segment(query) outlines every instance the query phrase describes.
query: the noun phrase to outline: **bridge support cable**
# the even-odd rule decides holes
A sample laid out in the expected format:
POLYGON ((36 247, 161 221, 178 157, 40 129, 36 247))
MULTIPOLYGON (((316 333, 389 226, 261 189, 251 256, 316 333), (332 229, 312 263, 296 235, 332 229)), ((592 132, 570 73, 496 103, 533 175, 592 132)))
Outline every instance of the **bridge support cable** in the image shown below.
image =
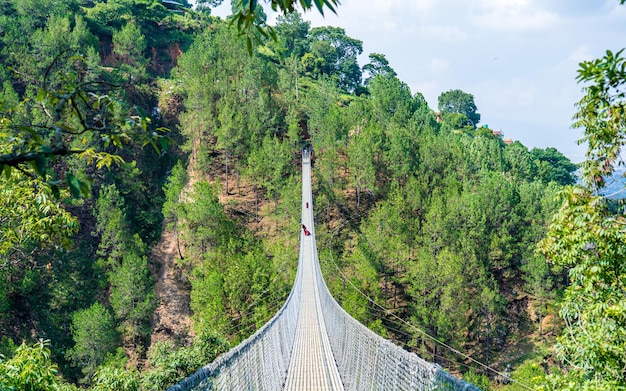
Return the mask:
POLYGON ((311 161, 310 152, 306 148, 303 152, 302 177, 302 224, 298 270, 292 290, 286 302, 274 317, 253 335, 239 345, 171 388, 167 391, 214 390, 245 390, 292 391, 317 390, 321 391, 402 390, 448 390, 481 391, 475 386, 457 379, 435 364, 430 363, 382 338, 351 317, 339 306, 328 290, 321 274, 315 237, 311 183, 311 161))

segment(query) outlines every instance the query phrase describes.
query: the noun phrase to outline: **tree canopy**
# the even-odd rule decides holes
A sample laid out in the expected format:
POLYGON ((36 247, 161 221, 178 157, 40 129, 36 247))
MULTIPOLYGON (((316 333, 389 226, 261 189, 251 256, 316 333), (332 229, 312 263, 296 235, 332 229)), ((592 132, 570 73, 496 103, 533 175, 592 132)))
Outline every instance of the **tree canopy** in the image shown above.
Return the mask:
MULTIPOLYGON (((511 341, 534 338, 539 346, 548 346, 557 327, 554 308, 573 262, 553 240, 544 243, 550 259, 534 251, 558 205, 553 198, 565 185, 575 182, 574 165, 555 148, 529 149, 517 141, 508 145, 486 128, 474 129, 480 119, 472 95, 455 89, 440 95, 443 124, 422 95, 400 79, 383 53, 372 53, 362 69, 357 61, 364 44, 339 27, 311 27, 297 12, 282 14, 270 30, 259 1, 234 1, 235 16, 228 22, 209 15, 220 0, 199 1, 195 10, 167 9, 159 0, 31 1, 0 1, 0 199, 0 387, 21 388, 27 376, 13 370, 36 360, 45 371, 31 377, 58 389, 162 390, 244 339, 271 318, 287 297, 296 271, 300 207, 300 150, 310 144, 314 152, 314 211, 323 272, 330 289, 347 311, 373 330, 436 363, 488 385, 488 379, 468 371, 456 354, 418 333, 417 328, 493 366, 519 352, 511 341), (175 310, 187 323, 168 322, 167 312, 175 310), (400 325, 384 314, 392 312, 408 322, 400 325), (39 335, 52 339, 50 343, 36 342, 39 335)), ((597 271, 603 276, 619 264, 620 253, 598 243, 605 234, 615 245, 621 238, 615 204, 597 205, 593 193, 576 193, 594 205, 581 207, 583 214, 573 226, 566 221, 576 214, 563 209, 555 222, 579 235, 573 248, 590 239, 606 261, 597 271)), ((339 1, 265 1, 279 11, 302 9, 334 10, 339 1)), ((603 304, 584 294, 591 271, 574 276, 585 288, 569 295, 595 314, 603 304)), ((563 337, 559 354, 578 359, 572 345, 563 337)), ((612 354, 607 370, 612 374, 622 361, 612 354)), ((586 361, 581 377, 596 376, 586 361)), ((595 326, 599 317, 591 314, 582 324, 595 326)), ((588 248, 585 260, 593 269, 594 255, 588 248)), ((586 351, 599 356, 601 351, 590 345, 586 351)), ((621 325, 617 319, 601 330, 621 325)), ((610 122, 606 115, 595 126, 610 122)), ((619 335, 607 341, 622 343, 619 335)), ((564 234, 553 228, 552 237, 564 234)))
POLYGON ((568 187, 560 193, 561 207, 552 222, 546 238, 540 244, 538 249, 551 263, 567 268, 569 283, 560 306, 560 314, 565 323, 565 329, 559 337, 556 352, 565 369, 548 377, 548 386, 552 389, 574 390, 583 389, 622 389, 626 387, 624 353, 626 308, 624 299, 626 295, 625 231, 623 199, 617 205, 611 200, 599 195, 618 165, 622 164, 621 150, 626 134, 624 119, 624 88, 626 80, 622 50, 614 53, 608 50, 604 57, 580 63, 577 80, 583 84, 584 97, 577 103, 574 127, 583 128, 584 136, 580 142, 587 144, 586 160, 581 164, 583 184, 568 187))
POLYGON ((470 94, 457 89, 458 90, 452 90, 442 93, 438 98, 438 106, 439 110, 444 116, 447 114, 461 114, 465 116, 466 124, 476 128, 479 122, 481 117, 479 113, 477 113, 477 108, 474 102, 474 97, 470 94))

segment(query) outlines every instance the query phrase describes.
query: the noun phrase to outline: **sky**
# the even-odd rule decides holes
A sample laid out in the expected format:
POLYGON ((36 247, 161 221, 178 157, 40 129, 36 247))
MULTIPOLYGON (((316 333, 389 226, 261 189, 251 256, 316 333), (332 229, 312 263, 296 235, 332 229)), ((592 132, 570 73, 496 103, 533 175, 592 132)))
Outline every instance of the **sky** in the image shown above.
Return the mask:
MULTIPOLYGON (((582 135, 581 130, 571 128, 574 105, 582 96, 582 86, 575 81, 579 62, 600 57, 608 50, 616 51, 626 46, 626 5, 619 7, 619 0, 341 0, 336 15, 327 10, 324 17, 315 10, 303 14, 303 18, 311 22, 311 27, 336 26, 344 28, 348 36, 362 41, 364 52, 358 59, 361 66, 367 63, 369 53, 383 53, 400 79, 409 85, 413 93, 422 92, 432 109, 437 110, 437 98, 442 92, 459 89, 473 95, 483 125, 503 132, 504 137, 519 141, 529 148, 555 147, 576 163, 584 159, 585 146, 576 142, 582 135)), ((223 5, 213 11, 214 15, 226 17, 230 12, 230 2, 225 0, 223 5)), ((273 24, 277 15, 268 10, 268 23, 273 24)))

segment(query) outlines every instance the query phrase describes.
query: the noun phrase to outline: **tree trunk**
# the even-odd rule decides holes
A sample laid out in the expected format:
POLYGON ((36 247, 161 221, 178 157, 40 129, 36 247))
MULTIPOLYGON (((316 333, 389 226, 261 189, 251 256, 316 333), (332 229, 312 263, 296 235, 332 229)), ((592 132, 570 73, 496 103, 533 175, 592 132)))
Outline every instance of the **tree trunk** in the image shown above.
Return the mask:
POLYGON ((544 297, 540 296, 539 305, 538 315, 539 321, 539 328, 540 338, 542 338, 543 334, 542 324, 543 316, 543 298, 544 297))
POLYGON ((490 318, 489 313, 487 313, 487 327, 486 346, 486 365, 489 365, 490 345, 490 335, 491 331, 490 318))
MULTIPOLYGON (((393 309, 395 309, 397 308, 397 304, 398 288, 396 283, 394 283, 393 286, 393 309)), ((398 269, 396 268, 397 264, 397 263, 392 261, 392 270, 394 275, 397 276, 398 276, 398 269)))
POLYGON ((226 195, 229 195, 229 184, 228 180, 229 176, 229 158, 227 154, 225 166, 226 181, 225 192, 226 190, 226 195))
POLYGON ((255 183, 254 187, 255 201, 255 220, 258 224, 259 220, 259 210, 258 193, 258 189, 255 183))
POLYGON ((180 259, 183 260, 184 260, 184 258, 181 250, 179 238, 178 229, 175 229, 176 241, 177 249, 179 256, 180 259))

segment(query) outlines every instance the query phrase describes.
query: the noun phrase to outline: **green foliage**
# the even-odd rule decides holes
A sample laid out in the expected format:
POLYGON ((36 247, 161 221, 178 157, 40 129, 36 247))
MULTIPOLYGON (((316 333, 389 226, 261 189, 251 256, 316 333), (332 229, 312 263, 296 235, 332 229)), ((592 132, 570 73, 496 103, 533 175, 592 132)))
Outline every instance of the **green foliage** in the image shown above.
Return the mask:
POLYGON ((237 232, 235 225, 228 218, 225 214, 222 206, 219 201, 217 187, 213 186, 206 182, 198 182, 194 185, 191 197, 192 201, 183 202, 181 206, 182 212, 182 216, 188 229, 185 230, 184 235, 185 241, 189 243, 193 243, 193 247, 199 251, 199 255, 205 254, 211 247, 223 248, 227 246, 237 232))
POLYGON ((542 389, 579 390, 626 390, 624 374, 626 337, 626 309, 624 281, 626 277, 624 240, 626 234, 623 211, 613 209, 610 202, 594 194, 605 186, 605 178, 611 176, 621 159, 620 154, 624 139, 625 98, 626 64, 621 50, 615 53, 609 51, 601 58, 581 63, 577 80, 585 84, 583 97, 577 104, 574 127, 584 128, 584 136, 580 143, 587 142, 586 160, 581 164, 583 180, 587 187, 570 187, 558 194, 562 204, 551 225, 546 238, 538 245, 538 250, 555 264, 567 269, 570 281, 560 305, 560 314, 566 325, 564 332, 557 340, 556 353, 565 368, 547 377, 542 389))
POLYGON ((324 75, 336 75, 338 79, 338 87, 345 91, 350 92, 355 91, 360 84, 362 75, 360 68, 356 61, 357 56, 362 53, 362 42, 346 35, 345 30, 341 28, 328 26, 312 28, 310 35, 310 43, 311 54, 306 61, 313 63, 312 74, 318 77, 324 75))
POLYGON ((491 391, 492 389, 491 384, 488 377, 483 374, 478 374, 470 370, 463 375, 463 380, 477 387, 483 391, 491 391))
POLYGON ((583 128, 584 136, 580 143, 586 142, 588 145, 585 162, 581 165, 585 182, 595 187, 603 187, 605 178, 611 176, 617 164, 621 160, 620 153, 626 138, 626 108, 624 87, 626 82, 626 60, 622 55, 623 49, 615 53, 608 50, 603 57, 589 61, 582 62, 578 71, 577 81, 586 84, 584 88, 585 95, 576 105, 578 110, 574 117, 576 121, 573 126, 577 128, 583 128))
POLYGON ((480 121, 480 114, 476 112, 477 108, 475 104, 473 95, 464 92, 460 90, 451 90, 441 94, 438 99, 438 105, 439 111, 443 114, 456 113, 465 115, 467 122, 466 124, 475 128, 480 121))
POLYGON ((248 158, 248 174, 250 178, 253 178, 254 182, 266 189, 273 198, 277 197, 283 185, 286 178, 287 172, 291 165, 292 149, 288 143, 282 142, 276 137, 272 137, 268 135, 264 138, 261 146, 250 154, 248 158))
POLYGON ((72 316, 71 334, 75 344, 67 353, 68 358, 73 362, 75 366, 79 366, 87 377, 91 376, 99 365, 103 363, 108 353, 112 351, 117 345, 118 336, 115 331, 113 318, 107 309, 99 303, 94 303, 91 307, 75 312, 72 316))
POLYGON ((178 211, 181 193, 187 182, 187 172, 180 161, 173 167, 167 182, 164 186, 163 190, 165 194, 165 201, 163 205, 163 214, 165 218, 177 218, 180 211, 178 211))
POLYGON ((200 332, 191 346, 179 347, 170 342, 159 342, 155 343, 148 353, 148 358, 150 365, 150 369, 143 374, 141 383, 143 390, 150 391, 161 391, 174 384, 181 379, 190 375, 198 369, 210 362, 219 354, 227 350, 228 346, 227 342, 217 335, 205 332, 200 332))
MULTIPOLYGON (((245 35, 249 54, 252 55, 252 40, 260 41, 262 37, 271 37, 275 40, 277 39, 275 31, 270 27, 265 24, 265 18, 258 17, 263 14, 262 8, 257 0, 238 0, 233 2, 233 13, 231 23, 236 25, 240 35, 245 35)), ((323 15, 325 7, 335 12, 334 8, 339 4, 339 0, 271 0, 271 6, 274 11, 280 10, 284 14, 289 14, 294 13, 298 4, 301 6, 304 11, 308 11, 315 5, 319 12, 323 15)))
POLYGON ((52 361, 50 357, 49 341, 40 340, 30 347, 24 343, 18 347, 13 357, 5 361, 0 359, 0 389, 10 391, 52 391, 69 389, 62 385, 58 373, 58 368, 52 361))
MULTIPOLYGON (((146 338, 151 332, 149 322, 155 307, 155 300, 153 290, 153 282, 148 267, 148 258, 130 250, 123 257, 121 265, 115 268, 110 275, 111 287, 110 303, 116 316, 121 322, 121 328, 133 343, 137 344, 142 338, 146 338)), ((134 240, 140 240, 136 235, 134 240)))
POLYGON ((540 148, 533 148, 529 153, 534 161, 536 168, 536 172, 539 178, 546 182, 552 181, 564 185, 572 185, 577 181, 574 173, 578 167, 560 152, 554 148, 538 149, 540 148))
POLYGON ((81 69, 85 60, 79 57, 73 57, 74 66, 60 77, 60 85, 55 88, 45 84, 39 88, 34 100, 40 111, 41 120, 30 123, 23 122, 18 113, 25 109, 30 100, 24 100, 14 107, 0 106, 2 117, 0 121, 0 167, 8 172, 14 167, 20 174, 34 178, 40 178, 48 184, 55 195, 59 195, 59 189, 64 183, 74 196, 87 195, 89 189, 88 182, 79 180, 75 173, 69 172, 65 175, 65 182, 56 179, 49 166, 62 156, 75 155, 89 163, 94 162, 97 168, 101 169, 123 161, 119 155, 107 152, 105 148, 112 147, 119 148, 131 141, 145 145, 150 144, 157 149, 161 148, 160 137, 153 129, 148 129, 149 119, 140 115, 135 115, 117 100, 103 92, 110 88, 101 82, 86 80, 81 69), (98 138, 100 142, 97 147, 86 144, 93 138, 98 138))
POLYGON ((94 212, 97 220, 96 231, 101 238, 97 254, 105 258, 101 261, 106 265, 106 270, 110 270, 120 263, 124 253, 130 245, 131 234, 128 229, 125 202, 115 184, 101 187, 94 212))
POLYGON ((118 368, 104 366, 98 369, 94 375, 92 382, 92 386, 88 389, 91 391, 140 391, 140 386, 139 377, 137 373, 118 368))
POLYGON ((275 30, 284 47, 282 57, 285 58, 292 56, 299 59, 306 53, 308 52, 309 45, 308 38, 310 30, 310 22, 303 20, 299 12, 295 12, 277 16, 275 30))
POLYGON ((4 359, 11 358, 14 354, 18 346, 14 343, 13 339, 12 339, 7 336, 2 336, 0 339, 0 356, 4 359))
POLYGON ((509 172, 515 177, 529 181, 532 181, 536 174, 536 165, 530 153, 526 147, 517 140, 506 147, 504 151, 504 158, 507 164, 509 172))
POLYGON ((374 53, 370 53, 368 57, 369 57, 370 62, 363 66, 363 71, 368 72, 368 76, 365 80, 365 84, 368 85, 371 80, 378 75, 382 75, 386 77, 396 77, 397 75, 395 71, 389 66, 389 63, 384 54, 374 53))
MULTIPOLYGON (((152 45, 163 41, 175 51, 188 45, 190 27, 178 32, 177 16, 161 23, 169 14, 158 0, 116 0, 105 2, 7 0, 0 3, 0 86, 0 242, 0 334, 16 340, 32 340, 32 335, 45 335, 54 341, 49 357, 57 363, 65 378, 76 381, 81 372, 70 367, 66 351, 82 357, 103 354, 110 348, 91 348, 91 353, 84 355, 91 342, 98 343, 116 328, 115 322, 102 322, 107 328, 86 339, 84 330, 98 326, 89 322, 89 313, 76 321, 75 336, 81 341, 71 341, 72 314, 94 310, 89 307, 94 301, 107 302, 110 296, 119 299, 124 288, 138 294, 151 295, 151 283, 145 292, 137 292, 148 273, 143 240, 136 240, 134 234, 139 232, 144 240, 158 235, 160 203, 159 189, 169 158, 159 159, 169 146, 160 129, 152 80, 145 77, 146 53, 154 53, 152 65, 156 68, 169 66, 152 45), (133 270, 139 281, 136 287, 124 287, 123 281, 111 288, 111 275, 122 274, 124 263, 141 269, 133 270), (135 67, 143 73, 130 84, 126 75, 135 67), (89 200, 92 188, 104 189, 99 200, 89 200), (105 29, 93 18, 99 11, 103 21, 113 23, 105 29), (133 252, 141 262, 124 261, 124 255, 133 252), (117 44, 116 53, 110 53, 112 40, 117 44), (98 247, 101 234, 104 243, 98 247), (104 261, 95 263, 99 255, 104 261)), ((144 334, 150 310, 140 316, 144 334)), ((128 318, 138 318, 129 312, 128 318)))
POLYGON ((539 245, 540 251, 554 263, 568 268, 571 285, 566 289, 560 312, 565 321, 567 330, 558 340, 556 350, 559 358, 571 366, 565 378, 580 387, 594 385, 600 389, 609 389, 618 385, 625 387, 622 370, 626 364, 622 349, 626 341, 626 290, 622 282, 626 276, 626 248, 623 244, 626 239, 626 233, 623 216, 610 214, 600 197, 594 196, 587 190, 577 187, 570 187, 559 194, 563 206, 555 216, 545 239, 539 245))
POLYGON ((26 254, 32 251, 36 251, 56 246, 63 246, 67 248, 71 245, 71 238, 78 230, 78 223, 76 218, 63 209, 60 202, 55 198, 50 188, 37 179, 30 179, 8 169, 0 178, 0 241, 0 268, 11 266, 23 266, 28 258, 26 254))
POLYGON ((99 32, 112 34, 115 29, 119 29, 125 24, 133 19, 141 22, 142 29, 148 29, 164 19, 170 14, 160 0, 120 0, 104 1, 100 0, 95 2, 94 6, 86 8, 87 18, 95 24, 99 32))
POLYGON ((115 185, 101 187, 100 195, 96 203, 97 231, 101 236, 98 254, 104 258, 99 260, 98 265, 108 275, 111 291, 109 299, 116 317, 121 323, 120 328, 135 346, 141 346, 145 337, 150 333, 149 320, 155 307, 152 278, 148 267, 145 246, 138 234, 133 234, 126 216, 125 201, 115 185))
POLYGON ((146 39, 138 25, 132 21, 128 21, 121 29, 114 32, 112 37, 113 45, 113 49, 120 62, 119 69, 132 80, 136 80, 145 77, 145 67, 148 62, 144 57, 147 46, 146 39))
POLYGON ((511 378, 523 384, 523 385, 513 382, 501 387, 500 390, 505 391, 521 391, 528 390, 528 386, 542 390, 541 385, 545 382, 546 374, 541 364, 536 360, 531 359, 526 361, 514 370, 510 375, 511 378))
POLYGON ((409 120, 417 107, 411 96, 411 92, 407 84, 397 78, 381 74, 374 77, 372 81, 368 85, 371 96, 374 119, 385 125, 392 121, 401 126, 407 126, 409 120))
POLYGON ((537 303, 536 313, 538 317, 539 330, 540 336, 543 334, 542 323, 543 317, 545 314, 544 307, 549 299, 553 294, 553 289, 554 279, 548 265, 547 261, 541 257, 532 257, 521 269, 524 273, 525 286, 524 287, 526 291, 532 294, 537 303))
MULTIPOLYGON (((340 253, 337 262, 345 275, 338 279, 332 266, 324 270, 329 285, 344 307, 359 320, 404 342, 410 334, 408 345, 435 361, 451 356, 413 329, 397 331, 397 325, 384 319, 377 321, 377 310, 351 289, 348 280, 374 300, 416 326, 456 347, 470 349, 484 361, 492 360, 506 343, 509 333, 525 321, 528 314, 513 310, 519 304, 516 294, 509 294, 512 285, 517 292, 523 289, 521 281, 535 278, 544 284, 545 292, 532 291, 543 295, 544 305, 549 299, 547 282, 553 275, 552 270, 537 276, 521 266, 532 261, 534 244, 542 237, 555 204, 552 200, 557 185, 536 181, 536 167, 530 152, 521 145, 507 146, 489 131, 483 135, 469 128, 467 132, 440 132, 433 114, 420 94, 413 96, 405 84, 390 75, 378 74, 369 82, 370 95, 352 99, 345 108, 329 93, 321 100, 321 88, 307 90, 308 129, 315 145, 315 175, 319 182, 316 196, 319 218, 336 228, 335 219, 352 222, 338 241, 346 244, 334 250, 340 253), (367 206, 362 208, 362 194, 366 196, 367 206), (337 126, 323 126, 332 119, 337 126), (334 129, 347 129, 347 133, 339 133, 334 129)), ((323 238, 324 232, 318 222, 318 237, 323 238)))
POLYGON ((117 55, 133 58, 140 58, 143 56, 146 46, 145 38, 137 25, 132 22, 128 22, 122 29, 113 34, 113 40, 114 50, 117 55))

